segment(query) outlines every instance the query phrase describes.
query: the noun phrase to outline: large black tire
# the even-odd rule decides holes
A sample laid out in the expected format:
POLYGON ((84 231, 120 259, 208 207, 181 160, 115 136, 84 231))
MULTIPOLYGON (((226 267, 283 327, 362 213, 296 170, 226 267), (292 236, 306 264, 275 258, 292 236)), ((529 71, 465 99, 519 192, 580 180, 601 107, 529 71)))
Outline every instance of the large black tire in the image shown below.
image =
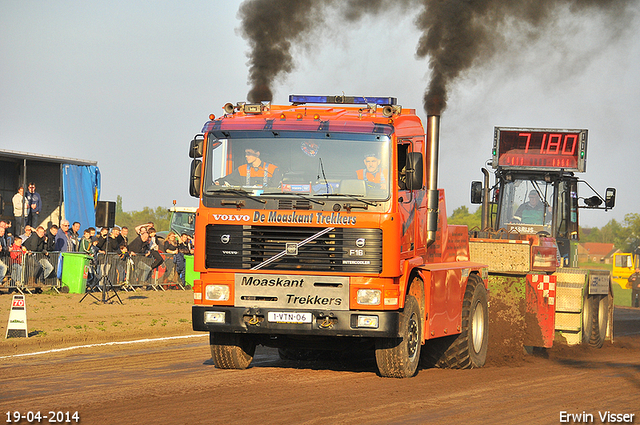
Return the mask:
POLYGON ((250 335, 240 334, 210 333, 210 343, 212 359, 216 367, 222 369, 245 369, 251 364, 255 351, 256 345, 254 340, 250 335))
POLYGON ((609 312, 609 295, 589 295, 583 308, 587 310, 587 304, 589 312, 586 316, 588 321, 583 326, 583 341, 596 348, 601 348, 604 344, 605 339, 608 326, 609 312))
POLYGON ((400 338, 380 338, 376 340, 375 349, 375 357, 380 375, 384 377, 401 378, 411 377, 415 375, 420 361, 422 326, 422 319, 418 303, 414 296, 408 294, 403 311, 400 312, 399 327, 400 338))
POLYGON ((481 279, 475 275, 471 275, 468 281, 463 300, 462 310, 461 333, 455 336, 440 338, 427 342, 425 357, 427 364, 441 368, 464 369, 482 367, 486 361, 488 346, 488 307, 487 292, 481 279))

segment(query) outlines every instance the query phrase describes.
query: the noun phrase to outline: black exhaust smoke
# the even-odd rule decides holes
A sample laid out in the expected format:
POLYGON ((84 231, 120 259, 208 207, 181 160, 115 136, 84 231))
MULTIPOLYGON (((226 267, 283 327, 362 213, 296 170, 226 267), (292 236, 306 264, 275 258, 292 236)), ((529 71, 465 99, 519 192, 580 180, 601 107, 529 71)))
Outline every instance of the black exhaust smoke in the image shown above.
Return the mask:
MULTIPOLYGON (((247 99, 252 102, 273 100, 273 82, 292 71, 295 65, 291 50, 293 45, 302 45, 311 48, 308 34, 315 29, 327 26, 326 17, 329 11, 336 11, 347 23, 354 22, 364 16, 375 15, 389 18, 397 12, 417 14, 416 25, 422 32, 415 55, 420 58, 429 57, 430 80, 424 96, 424 109, 428 115, 439 115, 446 109, 449 89, 454 81, 471 69, 485 64, 508 45, 514 43, 514 32, 527 35, 523 38, 515 37, 516 41, 534 39, 544 33, 551 23, 557 20, 557 14, 567 11, 578 15, 584 12, 593 12, 588 16, 609 17, 607 30, 614 36, 623 31, 633 16, 631 5, 637 5, 637 0, 408 0, 391 2, 379 0, 246 0, 241 4, 238 15, 241 20, 240 32, 249 43, 249 80, 252 86, 247 99)), ((339 23, 331 22, 332 27, 342 31, 339 23)), ((603 39, 603 47, 610 43, 611 39, 603 39)))

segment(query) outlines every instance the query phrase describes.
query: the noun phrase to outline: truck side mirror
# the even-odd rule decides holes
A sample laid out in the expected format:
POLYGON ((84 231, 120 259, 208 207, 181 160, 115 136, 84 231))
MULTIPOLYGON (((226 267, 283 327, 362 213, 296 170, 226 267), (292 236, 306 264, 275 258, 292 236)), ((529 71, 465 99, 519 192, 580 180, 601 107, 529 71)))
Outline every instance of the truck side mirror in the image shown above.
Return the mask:
POLYGON ((409 190, 417 190, 422 188, 424 179, 423 164, 423 160, 421 152, 411 152, 407 154, 406 161, 405 169, 406 177, 406 188, 409 190))
POLYGON ((191 196, 199 198, 200 196, 200 192, 202 172, 202 161, 194 159, 191 164, 189 192, 191 196))
POLYGON ((471 185, 471 203, 474 204, 481 204, 482 202, 482 197, 483 189, 482 182, 478 181, 473 181, 471 185))
POLYGON ((616 190, 615 188, 607 188, 605 194, 605 208, 610 209, 614 208, 615 204, 616 190))
POLYGON ((204 144, 204 134, 197 134, 191 142, 190 141, 189 156, 191 158, 200 158, 203 156, 204 144))

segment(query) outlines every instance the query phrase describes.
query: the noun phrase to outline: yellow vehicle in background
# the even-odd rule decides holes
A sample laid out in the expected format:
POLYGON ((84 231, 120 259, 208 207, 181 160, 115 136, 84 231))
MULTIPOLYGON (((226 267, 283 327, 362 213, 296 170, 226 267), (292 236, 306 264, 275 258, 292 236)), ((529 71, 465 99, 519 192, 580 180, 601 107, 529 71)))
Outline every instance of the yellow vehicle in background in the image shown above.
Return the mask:
POLYGON ((628 278, 634 271, 636 269, 640 268, 640 256, 637 250, 635 255, 631 253, 617 253, 613 255, 613 261, 612 274, 614 298, 615 305, 622 306, 631 306, 632 304, 631 296, 632 292, 630 288, 627 288, 628 278))

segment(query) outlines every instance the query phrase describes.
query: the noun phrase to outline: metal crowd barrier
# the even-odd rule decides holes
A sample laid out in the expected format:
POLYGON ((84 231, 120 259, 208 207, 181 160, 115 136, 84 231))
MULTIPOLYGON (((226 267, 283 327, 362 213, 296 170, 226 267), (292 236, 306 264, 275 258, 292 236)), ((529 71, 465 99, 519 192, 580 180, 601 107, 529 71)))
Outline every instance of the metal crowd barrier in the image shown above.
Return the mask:
POLYGON ((24 295, 24 292, 33 293, 41 291, 45 288, 52 288, 59 291, 60 287, 60 282, 57 277, 58 263, 60 257, 59 252, 43 253, 25 253, 21 251, 16 252, 12 251, 9 256, 5 256, 0 259, 3 264, 7 266, 6 277, 2 285, 10 291, 16 290, 24 295))
MULTIPOLYGON (((128 291, 133 291, 144 288, 151 290, 186 289, 185 284, 177 274, 173 254, 159 253, 163 261, 158 267, 150 268, 154 261, 153 256, 133 255, 123 258, 117 253, 104 254, 100 253, 90 259, 87 280, 87 291, 101 291, 101 285, 110 284, 117 289, 128 291)), ((15 290, 21 293, 33 293, 52 288, 59 292, 61 288, 61 282, 58 278, 59 261, 63 258, 59 252, 41 253, 33 253, 13 252, 12 255, 0 258, 3 264, 7 266, 6 278, 2 283, 2 289, 15 290)))
POLYGON ((163 261, 160 265, 152 269, 151 267, 155 260, 151 255, 147 256, 141 255, 131 255, 126 261, 126 271, 121 286, 125 290, 135 290, 143 288, 155 290, 178 289, 186 290, 185 285, 180 279, 175 270, 175 264, 173 258, 173 254, 159 253, 163 261))

